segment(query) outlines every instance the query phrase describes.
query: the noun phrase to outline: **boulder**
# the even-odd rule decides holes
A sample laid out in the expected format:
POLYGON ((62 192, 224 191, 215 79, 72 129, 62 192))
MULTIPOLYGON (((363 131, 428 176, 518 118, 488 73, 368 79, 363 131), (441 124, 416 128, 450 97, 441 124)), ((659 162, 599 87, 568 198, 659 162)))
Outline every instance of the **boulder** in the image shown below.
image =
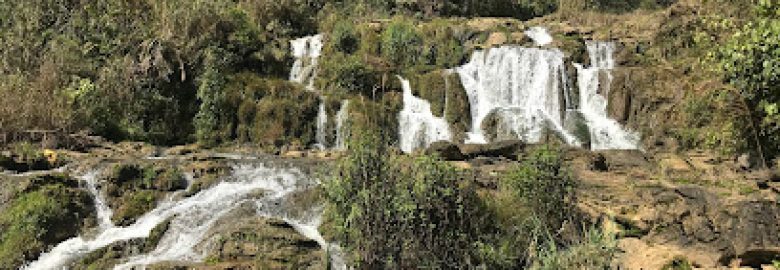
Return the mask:
POLYGON ((516 160, 519 154, 521 154, 525 147, 525 143, 519 140, 508 140, 485 144, 468 144, 460 145, 460 151, 466 158, 473 159, 477 157, 502 157, 516 160))
POLYGON ((636 150, 607 150, 598 152, 599 155, 603 155, 607 163, 607 167, 612 171, 617 171, 626 170, 632 168, 648 168, 650 164, 645 154, 640 151, 636 150))
POLYGON ((449 161, 461 161, 465 159, 465 157, 458 146, 452 142, 446 141, 439 141, 433 143, 426 149, 425 153, 429 155, 437 155, 443 159, 449 161))

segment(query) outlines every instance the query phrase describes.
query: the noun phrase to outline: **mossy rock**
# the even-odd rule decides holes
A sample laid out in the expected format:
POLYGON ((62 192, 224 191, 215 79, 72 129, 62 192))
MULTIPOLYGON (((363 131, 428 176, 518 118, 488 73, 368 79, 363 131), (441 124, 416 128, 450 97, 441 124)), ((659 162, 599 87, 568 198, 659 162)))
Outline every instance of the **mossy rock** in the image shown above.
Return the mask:
POLYGON ((450 128, 453 135, 453 141, 458 142, 463 142, 466 138, 466 133, 471 127, 471 109, 469 99, 458 74, 454 72, 449 73, 445 73, 445 76, 447 88, 447 102, 445 110, 445 118, 450 125, 450 128))
POLYGON ((466 93, 459 76, 456 72, 445 70, 434 70, 434 71, 411 77, 410 82, 412 89, 414 95, 428 101, 431 105, 431 109, 434 116, 440 117, 444 117, 450 125, 451 132, 454 136, 453 141, 464 141, 466 136, 465 133, 470 129, 471 125, 470 104, 466 93))
POLYGON ((90 270, 111 269, 123 260, 129 257, 147 253, 153 251, 168 229, 172 219, 169 219, 157 225, 150 233, 149 238, 137 238, 118 242, 94 251, 86 255, 77 261, 71 264, 69 268, 75 270, 90 270))
POLYGON ((95 216, 94 204, 89 192, 81 188, 73 187, 72 183, 77 181, 63 175, 48 177, 36 177, 32 182, 36 184, 28 184, 28 188, 16 195, 5 210, 0 213, 0 269, 15 269, 19 267, 25 262, 37 258, 41 253, 46 251, 53 245, 75 236, 85 228, 94 223, 95 216))
POLYGON ((110 207, 115 210, 112 221, 118 225, 124 226, 132 224, 137 218, 156 207, 158 201, 164 197, 165 193, 185 189, 187 186, 186 180, 181 172, 178 168, 164 164, 153 164, 124 163, 115 165, 107 179, 107 184, 103 187, 110 207))
POLYGON ((136 219, 154 208, 159 200, 163 197, 161 192, 153 190, 143 190, 136 192, 128 193, 123 196, 116 202, 119 206, 114 213, 111 218, 113 222, 120 226, 128 226, 135 222, 136 219))
POLYGON ((236 221, 231 225, 224 228, 216 228, 216 234, 214 238, 218 239, 215 249, 209 252, 207 262, 216 265, 230 265, 243 263, 264 269, 324 269, 323 259, 324 255, 322 250, 317 242, 298 234, 292 226, 283 220, 259 218, 244 218, 236 221))

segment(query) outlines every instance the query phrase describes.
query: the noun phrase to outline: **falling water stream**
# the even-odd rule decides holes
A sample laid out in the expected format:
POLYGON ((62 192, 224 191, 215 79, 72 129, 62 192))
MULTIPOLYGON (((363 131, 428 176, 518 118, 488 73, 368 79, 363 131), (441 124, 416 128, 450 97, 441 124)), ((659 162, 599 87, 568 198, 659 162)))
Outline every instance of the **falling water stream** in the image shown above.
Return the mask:
POLYGON ((608 99, 612 77, 611 71, 615 66, 613 55, 615 47, 614 43, 608 42, 587 42, 586 44, 591 62, 591 66, 587 68, 580 64, 575 64, 578 72, 578 82, 580 102, 579 110, 586 121, 590 131, 591 145, 591 150, 624 149, 638 149, 640 138, 639 134, 625 129, 615 120, 609 118, 607 113, 608 99))
POLYGON ((563 103, 562 94, 566 87, 565 81, 564 54, 556 49, 527 48, 516 46, 503 46, 496 48, 474 52, 469 63, 456 69, 468 96, 471 108, 472 126, 467 139, 467 143, 487 143, 482 125, 483 121, 492 113, 497 113, 500 121, 520 139, 533 143, 541 141, 545 128, 551 129, 562 137, 569 144, 580 145, 577 139, 562 128, 563 119, 562 112, 563 103))
MULTIPOLYGON (((78 236, 61 243, 26 266, 26 269, 64 269, 73 261, 93 251, 121 241, 148 237, 152 229, 168 219, 172 219, 170 225, 155 250, 149 253, 129 258, 123 264, 117 265, 114 269, 128 269, 165 261, 177 261, 198 262, 204 260, 206 253, 197 250, 196 246, 202 242, 210 228, 221 218, 246 202, 253 202, 257 205, 276 205, 267 203, 284 198, 294 192, 304 190, 317 185, 316 181, 296 169, 274 168, 259 163, 234 165, 232 175, 213 187, 203 190, 192 196, 181 199, 174 195, 159 203, 157 207, 141 217, 132 225, 125 227, 110 226, 110 209, 106 207, 101 195, 96 187, 97 171, 88 172, 84 177, 88 184, 88 188, 95 198, 100 222, 99 233, 93 237, 78 236), (258 191, 266 192, 259 199, 256 195, 258 191)), ((258 207, 258 215, 280 218, 288 221, 304 235, 323 245, 327 244, 316 229, 319 225, 319 211, 315 208, 313 217, 304 219, 293 218, 282 208, 267 209, 258 207)), ((344 261, 336 258, 335 262, 344 261)))
POLYGON ((403 108, 399 115, 399 136, 401 150, 405 152, 411 152, 415 149, 429 146, 433 142, 444 140, 451 140, 451 135, 448 124, 444 117, 437 117, 432 114, 430 102, 414 96, 409 81, 399 76, 398 77, 402 84, 403 92, 403 108))

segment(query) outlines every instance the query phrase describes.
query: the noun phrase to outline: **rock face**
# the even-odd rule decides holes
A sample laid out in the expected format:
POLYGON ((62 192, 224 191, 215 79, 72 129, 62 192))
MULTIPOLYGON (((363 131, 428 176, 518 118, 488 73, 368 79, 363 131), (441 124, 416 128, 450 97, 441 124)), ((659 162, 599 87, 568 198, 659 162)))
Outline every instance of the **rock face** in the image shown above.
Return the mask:
POLYGON ((704 250, 713 255, 709 258, 690 258, 700 260, 699 264, 703 266, 730 265, 734 260, 742 259, 741 265, 746 266, 759 267, 763 264, 769 264, 780 255, 777 251, 771 256, 761 256, 750 255, 780 248, 780 208, 775 201, 761 198, 734 202, 723 201, 716 195, 700 187, 687 186, 672 189, 648 190, 642 195, 647 199, 653 198, 657 218, 648 223, 651 232, 644 238, 647 242, 664 243, 671 243, 682 246, 704 250))
POLYGON ((584 184, 580 191, 581 209, 596 219, 608 219, 618 227, 619 247, 624 251, 615 262, 623 269, 660 269, 675 260, 683 259, 695 266, 708 268, 732 265, 758 267, 769 265, 780 256, 780 207, 777 203, 777 193, 768 190, 758 191, 750 181, 752 174, 720 171, 721 167, 730 168, 728 164, 713 163, 706 155, 700 154, 681 157, 676 155, 658 155, 655 160, 648 159, 645 154, 637 151, 606 151, 573 157, 571 168, 584 184), (698 179, 693 176, 702 177, 718 176, 739 179, 732 183, 721 179, 698 179), (602 170, 605 164, 608 170, 602 170))
POLYGON ((448 141, 438 141, 440 142, 435 142, 428 147, 425 154, 433 155, 437 155, 445 160, 454 161, 459 161, 464 159, 465 157, 461 152, 460 148, 455 144, 448 141))
POLYGON ((460 146, 461 153, 466 157, 470 159, 478 157, 503 157, 511 159, 517 159, 518 155, 521 154, 525 147, 525 143, 519 140, 507 140, 486 144, 465 144, 460 146))

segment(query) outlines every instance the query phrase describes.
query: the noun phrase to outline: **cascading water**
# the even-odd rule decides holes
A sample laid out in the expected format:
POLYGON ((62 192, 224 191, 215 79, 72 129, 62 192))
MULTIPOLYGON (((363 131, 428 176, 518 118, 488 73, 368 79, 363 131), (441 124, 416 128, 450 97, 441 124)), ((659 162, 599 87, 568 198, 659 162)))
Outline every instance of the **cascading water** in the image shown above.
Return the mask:
POLYGON ((398 77, 402 84, 403 92, 403 108, 399 115, 399 134, 401 150, 407 153, 411 152, 416 149, 429 146, 433 142, 445 140, 451 140, 451 134, 448 123, 444 117, 437 117, 432 114, 430 103, 423 99, 414 96, 409 81, 399 76, 398 77))
POLYGON ((318 65, 318 60, 323 46, 322 41, 322 35, 315 35, 296 39, 291 41, 292 53, 295 60, 291 72, 289 80, 306 85, 307 89, 312 90, 314 89, 314 79, 316 78, 318 65))
POLYGON ((348 125, 347 120, 349 116, 349 100, 342 100, 341 107, 336 116, 336 131, 335 150, 346 150, 346 143, 349 136, 349 129, 348 125))
POLYGON ((527 48, 515 46, 503 46, 483 51, 476 51, 472 56, 470 62, 456 69, 468 96, 471 108, 472 126, 467 139, 467 143, 488 143, 481 125, 491 113, 497 114, 504 127, 510 129, 509 133, 516 134, 517 138, 533 143, 541 141, 546 126, 570 145, 580 145, 579 141, 562 127, 562 106, 561 93, 566 91, 564 60, 564 54, 556 49, 527 48))
POLYGON ((324 101, 322 99, 319 106, 317 118, 315 139, 316 141, 315 147, 323 151, 327 146, 327 129, 328 117, 324 101))
POLYGON ((640 138, 638 134, 630 131, 624 130, 617 121, 609 118, 607 114, 608 96, 612 79, 611 70, 616 66, 613 59, 614 43, 608 42, 587 42, 586 45, 592 65, 588 69, 579 64, 575 64, 578 72, 578 85, 580 101, 580 106, 579 110, 586 121, 590 132, 592 150, 621 149, 638 149, 640 138))
POLYGON ((112 213, 111 209, 105 201, 103 196, 99 190, 97 186, 97 181, 100 170, 95 170, 87 173, 81 178, 84 180, 87 186, 87 190, 90 192, 93 197, 94 202, 97 214, 97 217, 99 225, 99 230, 104 231, 113 227, 114 226, 111 220, 112 213))
MULTIPOLYGON (((127 227, 101 226, 101 230, 94 238, 76 237, 60 243, 50 251, 41 255, 39 259, 27 265, 25 269, 59 269, 66 268, 70 262, 95 250, 123 240, 148 237, 152 229, 163 221, 172 218, 170 226, 154 251, 150 253, 130 258, 123 265, 118 265, 115 269, 129 269, 136 266, 141 266, 164 261, 202 261, 205 255, 195 250, 213 224, 223 216, 246 202, 254 201, 258 203, 280 199, 296 191, 311 187, 315 182, 296 169, 274 169, 259 165, 235 165, 231 178, 189 197, 179 200, 174 200, 175 196, 171 196, 165 201, 159 203, 158 207, 142 216, 133 224, 127 227), (265 190, 265 195, 261 198, 252 195, 265 190)), ((303 233, 320 242, 322 238, 316 231, 316 223, 296 222, 304 229, 303 233)), ((276 209, 274 213, 284 213, 283 209, 276 209)), ((96 201, 100 196, 95 187, 96 201)), ((102 218, 105 214, 98 214, 102 218)))
POLYGON ((523 33, 530 38, 539 46, 545 46, 551 43, 553 40, 552 36, 548 33, 546 28, 540 27, 532 27, 530 28, 523 33))

